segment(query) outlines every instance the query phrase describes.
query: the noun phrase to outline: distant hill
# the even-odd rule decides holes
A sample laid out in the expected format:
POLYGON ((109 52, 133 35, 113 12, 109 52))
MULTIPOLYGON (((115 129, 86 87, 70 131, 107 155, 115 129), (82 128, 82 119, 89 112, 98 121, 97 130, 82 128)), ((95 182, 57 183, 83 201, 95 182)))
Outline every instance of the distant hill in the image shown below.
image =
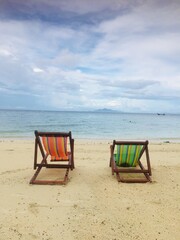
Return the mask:
POLYGON ((96 112, 118 112, 115 110, 105 108, 101 109, 98 109, 94 111, 96 112))

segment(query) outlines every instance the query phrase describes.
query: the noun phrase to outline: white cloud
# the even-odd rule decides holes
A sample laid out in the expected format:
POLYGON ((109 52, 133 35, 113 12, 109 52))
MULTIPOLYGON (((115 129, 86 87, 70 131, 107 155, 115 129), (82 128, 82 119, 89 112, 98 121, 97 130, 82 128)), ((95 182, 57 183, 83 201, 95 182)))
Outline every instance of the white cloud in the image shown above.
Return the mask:
POLYGON ((6 56, 4 57, 12 56, 12 54, 9 50, 5 49, 0 49, 0 56, 6 56))
POLYGON ((36 67, 34 67, 33 70, 33 72, 37 73, 41 73, 45 71, 44 70, 40 68, 36 67))
MULTIPOLYGON (((0 44, 1 81, 5 90, 5 86, 20 92, 26 90, 33 97, 38 97, 38 107, 42 101, 43 108, 44 99, 48 93, 47 108, 64 109, 85 109, 111 107, 118 110, 135 111, 151 111, 161 109, 172 112, 176 109, 179 113, 180 79, 179 60, 180 50, 180 34, 179 27, 180 5, 178 1, 171 1, 164 4, 160 1, 136 1, 132 4, 128 1, 78 1, 80 0, 63 2, 55 1, 43 1, 37 0, 36 5, 42 4, 42 8, 29 18, 19 18, 6 16, 0 23, 0 29, 1 33, 0 44), (53 22, 53 14, 45 7, 45 3, 54 11, 60 11, 56 17, 57 21, 53 22), (73 20, 80 21, 75 26, 73 20), (56 100, 57 95, 61 96, 60 100, 56 100), (75 10, 74 6, 79 7, 75 10), (100 19, 98 15, 102 14, 100 19), (109 8, 109 16, 107 13, 109 8)), ((27 6, 33 11, 31 3, 24 3, 24 12, 27 6)), ((26 104, 24 99, 21 104, 26 104)))

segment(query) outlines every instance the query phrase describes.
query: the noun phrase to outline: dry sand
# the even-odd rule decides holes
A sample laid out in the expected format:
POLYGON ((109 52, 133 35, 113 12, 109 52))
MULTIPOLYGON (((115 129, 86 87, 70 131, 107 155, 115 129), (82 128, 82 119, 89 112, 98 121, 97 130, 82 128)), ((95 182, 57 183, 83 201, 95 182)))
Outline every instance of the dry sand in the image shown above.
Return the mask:
MULTIPOLYGON (((29 140, 1 140, 0 145, 0 214, 0 240, 18 239, 29 240, 37 239, 52 240, 60 239, 62 240, 81 239, 86 240, 97 239, 102 240, 137 239, 141 240, 145 239, 152 240, 180 240, 180 143, 150 143, 149 148, 153 175, 152 178, 153 182, 144 184, 134 184, 118 183, 115 176, 111 176, 111 170, 109 167, 109 146, 112 141, 88 140, 75 140, 75 161, 76 169, 70 172, 69 177, 69 181, 66 186, 29 185, 29 181, 34 173, 33 167, 34 142, 29 140)), ((58 174, 60 170, 51 169, 54 175, 58 174)))

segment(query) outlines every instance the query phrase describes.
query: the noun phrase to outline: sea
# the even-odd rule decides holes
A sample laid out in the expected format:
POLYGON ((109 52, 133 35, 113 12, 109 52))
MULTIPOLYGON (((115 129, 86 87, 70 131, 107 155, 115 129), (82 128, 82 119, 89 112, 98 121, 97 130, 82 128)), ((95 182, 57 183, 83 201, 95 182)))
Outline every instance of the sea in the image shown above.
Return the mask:
POLYGON ((149 140, 171 142, 180 142, 180 114, 154 114, 132 113, 108 112, 95 112, 65 111, 47 111, 13 110, 0 110, 0 139, 34 139, 34 130, 43 131, 71 132, 74 139, 87 139, 130 140, 149 140))

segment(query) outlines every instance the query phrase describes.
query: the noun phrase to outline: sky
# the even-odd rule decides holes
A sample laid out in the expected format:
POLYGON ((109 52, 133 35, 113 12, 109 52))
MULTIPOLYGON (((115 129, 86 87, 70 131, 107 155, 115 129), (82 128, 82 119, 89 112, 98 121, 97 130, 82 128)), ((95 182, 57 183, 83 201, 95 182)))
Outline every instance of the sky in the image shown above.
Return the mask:
POLYGON ((0 109, 51 110, 85 111, 105 108, 125 112, 160 113, 180 113, 180 0, 174 0, 56 0, 0 0, 0 109))

